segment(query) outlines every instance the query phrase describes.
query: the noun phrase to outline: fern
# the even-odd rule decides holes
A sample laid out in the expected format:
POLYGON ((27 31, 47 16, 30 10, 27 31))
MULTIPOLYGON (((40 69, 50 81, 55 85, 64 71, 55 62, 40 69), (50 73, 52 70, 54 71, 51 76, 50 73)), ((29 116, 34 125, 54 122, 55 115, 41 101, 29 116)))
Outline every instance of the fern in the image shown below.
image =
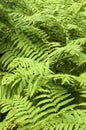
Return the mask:
POLYGON ((63 130, 82 130, 86 128, 86 79, 86 1, 64 0, 46 0, 25 0, 19 1, 15 0, 0 0, 0 130, 63 130))

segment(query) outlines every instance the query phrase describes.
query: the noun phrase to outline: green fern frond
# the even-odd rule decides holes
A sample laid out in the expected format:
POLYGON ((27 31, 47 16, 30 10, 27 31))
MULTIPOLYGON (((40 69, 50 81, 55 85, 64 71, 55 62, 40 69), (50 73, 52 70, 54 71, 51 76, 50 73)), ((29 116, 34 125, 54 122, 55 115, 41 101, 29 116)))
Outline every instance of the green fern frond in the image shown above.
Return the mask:
POLYGON ((15 0, 0 0, 0 130, 63 130, 85 130, 86 126, 86 89, 86 0, 79 1, 69 0, 34 0, 25 0, 19 1, 15 0))

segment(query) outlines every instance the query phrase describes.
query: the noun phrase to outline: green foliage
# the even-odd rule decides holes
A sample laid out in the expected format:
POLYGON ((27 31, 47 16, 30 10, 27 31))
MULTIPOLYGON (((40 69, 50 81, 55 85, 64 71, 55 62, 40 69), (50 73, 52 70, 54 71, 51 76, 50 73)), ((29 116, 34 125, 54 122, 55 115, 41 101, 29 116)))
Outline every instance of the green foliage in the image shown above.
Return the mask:
POLYGON ((86 127, 86 64, 86 1, 84 0, 49 0, 23 0, 19 1, 15 0, 0 0, 0 130, 84 130, 86 127))

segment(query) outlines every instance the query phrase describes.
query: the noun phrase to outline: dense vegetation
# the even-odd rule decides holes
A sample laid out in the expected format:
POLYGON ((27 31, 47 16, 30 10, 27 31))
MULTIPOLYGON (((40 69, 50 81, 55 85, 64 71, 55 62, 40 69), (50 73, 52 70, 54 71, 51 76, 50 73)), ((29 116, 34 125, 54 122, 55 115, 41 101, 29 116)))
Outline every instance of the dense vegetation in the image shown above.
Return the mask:
POLYGON ((0 0, 0 130, 85 130, 86 126, 86 1, 84 0, 0 0))

